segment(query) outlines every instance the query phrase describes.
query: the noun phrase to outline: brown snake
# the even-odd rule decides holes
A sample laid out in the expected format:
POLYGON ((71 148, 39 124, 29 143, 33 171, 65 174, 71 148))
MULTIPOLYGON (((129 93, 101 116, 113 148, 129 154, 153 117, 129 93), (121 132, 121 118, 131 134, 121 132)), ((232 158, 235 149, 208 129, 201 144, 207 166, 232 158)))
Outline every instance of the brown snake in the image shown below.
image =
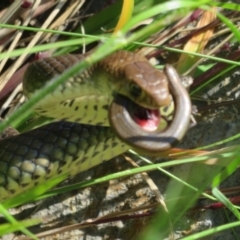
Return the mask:
MULTIPOLYGON (((124 51, 118 51, 86 70, 71 78, 38 103, 35 109, 41 115, 56 118, 63 121, 46 125, 37 129, 12 137, 0 141, 0 199, 5 199, 12 195, 20 193, 60 173, 67 173, 71 176, 112 158, 126 151, 131 147, 143 153, 156 155, 167 149, 171 148, 174 143, 181 140, 188 128, 191 114, 191 103, 187 92, 182 85, 176 72, 171 66, 167 66, 164 72, 157 70, 141 55, 124 51), (169 82, 176 110, 171 124, 166 130, 149 132, 141 128, 132 120, 130 112, 139 107, 142 112, 147 112, 147 116, 140 116, 147 122, 160 107, 169 105, 171 100, 169 90, 169 82), (108 127, 110 122, 112 129, 108 127)), ((85 58, 85 55, 74 55, 68 54, 63 56, 43 59, 32 63, 26 71, 23 84, 25 94, 29 97, 37 90, 48 84, 57 76, 73 65, 85 58)))

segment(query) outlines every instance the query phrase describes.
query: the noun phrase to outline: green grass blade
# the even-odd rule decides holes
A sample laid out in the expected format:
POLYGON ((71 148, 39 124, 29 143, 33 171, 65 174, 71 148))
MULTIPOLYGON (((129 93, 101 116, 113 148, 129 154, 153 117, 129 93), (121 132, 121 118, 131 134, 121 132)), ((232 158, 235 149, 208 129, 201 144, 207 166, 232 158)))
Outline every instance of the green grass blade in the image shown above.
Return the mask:
POLYGON ((240 156, 238 155, 233 161, 229 162, 226 166, 219 174, 214 177, 212 184, 212 188, 214 188, 218 186, 228 177, 237 170, 239 165, 240 165, 240 156))
POLYGON ((212 228, 208 230, 204 231, 203 232, 194 234, 190 236, 181 238, 181 240, 194 240, 199 239, 199 240, 203 239, 203 238, 225 230, 236 227, 240 226, 240 221, 236 221, 238 222, 235 222, 223 225, 218 227, 212 228))
POLYGON ((215 189, 212 189, 212 193, 218 200, 219 201, 225 205, 236 217, 239 221, 240 219, 240 214, 237 208, 235 208, 235 207, 228 198, 226 198, 217 188, 213 188, 215 189))
POLYGON ((37 239, 31 232, 26 229, 26 227, 35 225, 40 223, 42 221, 38 219, 33 219, 30 221, 24 221, 20 222, 18 221, 13 217, 8 212, 2 204, 0 204, 0 212, 9 222, 9 224, 6 224, 0 225, 0 235, 4 235, 11 232, 16 231, 20 231, 22 232, 33 239, 37 239))

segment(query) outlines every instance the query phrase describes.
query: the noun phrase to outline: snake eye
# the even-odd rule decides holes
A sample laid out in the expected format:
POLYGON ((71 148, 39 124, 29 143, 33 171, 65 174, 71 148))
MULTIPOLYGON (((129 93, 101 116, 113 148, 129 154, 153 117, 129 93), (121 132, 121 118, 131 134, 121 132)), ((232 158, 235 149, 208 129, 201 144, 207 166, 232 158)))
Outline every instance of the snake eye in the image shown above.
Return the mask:
POLYGON ((140 97, 142 93, 142 89, 137 85, 134 83, 130 83, 129 90, 130 90, 130 94, 134 97, 136 98, 140 97))

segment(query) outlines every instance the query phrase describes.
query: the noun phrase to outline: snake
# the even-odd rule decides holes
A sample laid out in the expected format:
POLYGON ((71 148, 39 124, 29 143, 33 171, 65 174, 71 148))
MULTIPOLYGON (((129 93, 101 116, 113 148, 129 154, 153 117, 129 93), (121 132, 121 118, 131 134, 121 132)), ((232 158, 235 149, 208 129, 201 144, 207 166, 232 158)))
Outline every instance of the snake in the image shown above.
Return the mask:
MULTIPOLYGON (((57 175, 65 173, 70 177, 115 157, 125 152, 131 148, 148 155, 156 155, 170 148, 184 136, 188 129, 191 115, 191 102, 188 93, 181 83, 180 77, 172 66, 166 65, 164 71, 157 70, 142 54, 119 50, 103 59, 97 63, 71 77, 35 105, 34 111, 43 116, 57 119, 57 121, 26 132, 5 138, 0 140, 0 200, 2 201, 16 195, 21 194, 31 188, 57 175), (165 130, 161 131, 157 129, 160 117, 159 108, 170 104, 173 99, 175 107, 173 120, 165 130)), ((57 77, 72 66, 84 60, 89 54, 66 54, 61 56, 44 58, 31 63, 24 74, 23 83, 24 94, 29 98, 45 86, 52 83, 57 77)))

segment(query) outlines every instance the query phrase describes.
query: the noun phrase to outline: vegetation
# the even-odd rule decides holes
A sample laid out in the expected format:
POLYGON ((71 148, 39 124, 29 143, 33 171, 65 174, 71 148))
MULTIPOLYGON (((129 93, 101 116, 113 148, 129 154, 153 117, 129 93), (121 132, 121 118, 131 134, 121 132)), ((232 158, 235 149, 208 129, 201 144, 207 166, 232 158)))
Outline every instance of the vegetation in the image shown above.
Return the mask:
MULTIPOLYGON (((232 93, 228 98, 226 87, 222 88, 218 96, 208 97, 213 85, 221 84, 222 79, 231 74, 239 65, 240 52, 238 48, 240 39, 238 23, 239 4, 209 1, 205 0, 193 1, 180 0, 161 2, 157 0, 147 1, 135 0, 123 5, 123 1, 114 1, 101 10, 89 16, 85 16, 83 20, 74 22, 81 8, 86 9, 87 3, 82 6, 81 1, 71 1, 67 4, 63 1, 34 1, 32 5, 28 5, 29 1, 16 1, 2 10, 0 17, 1 35, 0 72, 1 89, 0 96, 2 101, 8 99, 2 106, 2 110, 5 120, 0 126, 1 131, 10 124, 21 131, 41 125, 49 121, 43 118, 36 118, 31 109, 38 101, 75 73, 83 70, 116 50, 122 48, 131 51, 138 51, 150 58, 158 58, 161 63, 160 67, 166 63, 172 63, 181 75, 190 75, 195 79, 190 89, 190 96, 202 116, 196 116, 198 122, 209 120, 207 113, 212 112, 224 111, 228 114, 228 107, 239 104, 232 93), (57 78, 55 83, 46 87, 23 104, 18 94, 21 88, 17 87, 25 67, 29 62, 34 53, 42 52, 46 55, 58 55, 77 50, 88 50, 99 41, 103 42, 86 60, 73 67, 57 78), (33 117, 36 119, 29 124, 28 120, 33 117), (63 24, 68 20, 69 24, 63 24)), ((75 189, 84 188, 115 179, 124 178, 130 175, 158 170, 171 178, 163 198, 159 191, 158 208, 154 207, 157 213, 153 214, 149 209, 153 209, 151 203, 143 208, 149 216, 153 216, 144 229, 138 232, 137 239, 145 240, 149 239, 154 240, 181 236, 181 239, 200 239, 240 225, 240 216, 237 205, 239 198, 228 198, 227 192, 221 191, 218 187, 222 182, 236 171, 240 162, 238 142, 239 134, 217 141, 209 139, 209 146, 203 146, 200 140, 193 143, 188 147, 194 149, 173 149, 159 157, 168 158, 168 161, 154 164, 149 160, 130 151, 129 155, 142 160, 142 166, 111 174, 100 178, 69 186, 51 190, 54 186, 66 179, 66 175, 61 175, 38 186, 28 192, 4 201, 0 206, 0 212, 9 222, 0 226, 0 235, 5 235, 12 232, 20 231, 34 240, 52 233, 45 233, 34 236, 27 228, 42 221, 42 219, 29 219, 22 221, 16 221, 7 210, 25 203, 43 199, 71 191, 75 189), (182 228, 178 236, 176 230, 183 218, 191 210, 197 211, 216 208, 225 206, 235 216, 237 220, 197 233, 182 228), (185 166, 181 178, 165 169, 185 166), (208 199, 212 203, 199 207, 196 203, 199 198, 208 199), (209 186, 211 190, 205 192, 209 186)), ((133 213, 141 217, 139 209, 133 209, 127 212, 121 212, 99 218, 93 223, 86 222, 75 226, 70 225, 62 229, 56 229, 54 233, 87 227, 97 224, 120 220, 125 218, 132 219, 133 213)), ((239 189, 229 189, 231 194, 235 194, 239 189)), ((194 137, 200 139, 201 135, 194 137)))

